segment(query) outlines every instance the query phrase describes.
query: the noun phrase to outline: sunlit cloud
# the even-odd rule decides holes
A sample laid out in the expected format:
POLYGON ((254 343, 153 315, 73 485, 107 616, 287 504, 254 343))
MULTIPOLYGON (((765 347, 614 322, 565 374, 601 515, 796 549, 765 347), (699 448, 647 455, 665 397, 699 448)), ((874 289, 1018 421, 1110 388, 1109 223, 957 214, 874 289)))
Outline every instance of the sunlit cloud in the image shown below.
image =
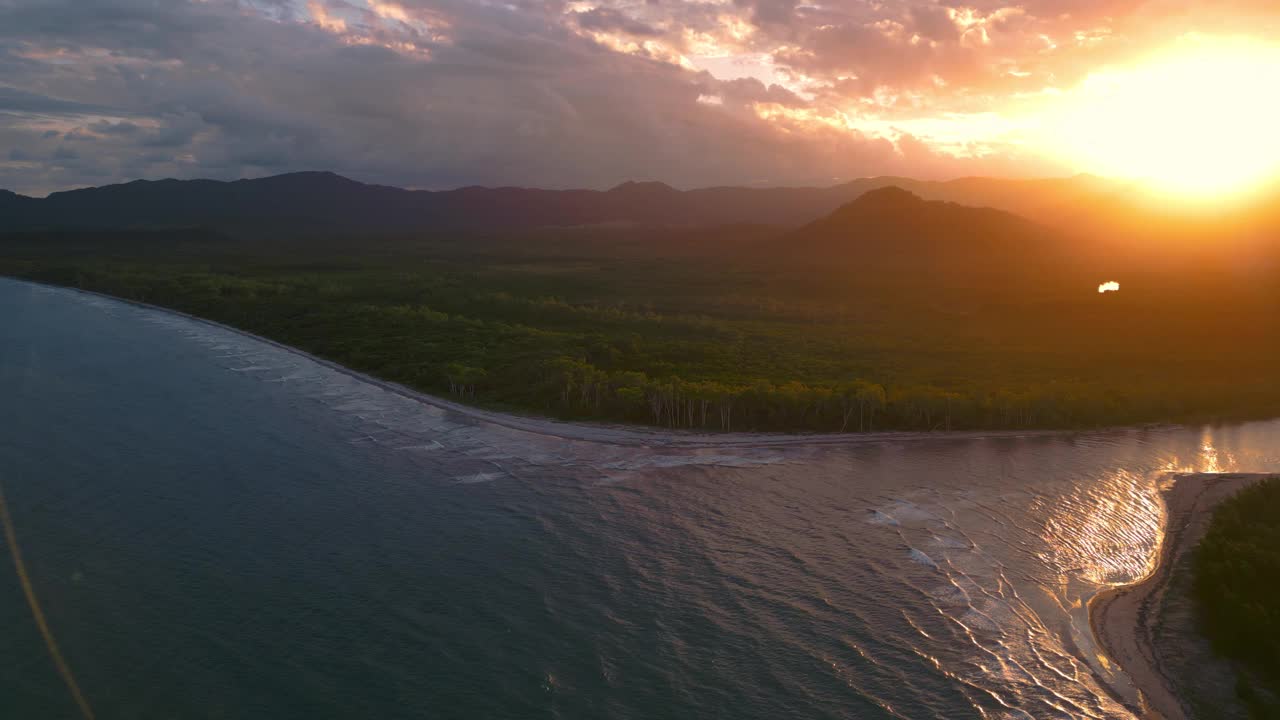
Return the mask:
POLYGON ((680 52, 664 42, 646 39, 635 39, 625 34, 594 31, 582 31, 583 35, 590 38, 601 45, 616 52, 638 56, 672 64, 690 70, 696 70, 696 66, 680 52))
POLYGON ((366 0, 371 10, 381 18, 393 20, 404 23, 410 23, 411 19, 405 8, 395 3, 377 0, 366 0))
POLYGON ((311 0, 306 4, 312 21, 320 27, 328 31, 336 33, 345 33, 347 30, 347 22, 342 18, 331 14, 325 4, 319 0, 311 0))
POLYGON ((381 47, 425 60, 431 58, 431 45, 448 43, 449 39, 444 31, 449 25, 436 14, 423 10, 411 10, 400 4, 383 0, 364 0, 363 4, 334 3, 330 0, 308 0, 307 9, 311 23, 335 36, 344 44, 381 47))
POLYGON ((1115 281, 1110 281, 1102 283, 1098 287, 1098 293, 1116 292, 1119 291, 1120 287, 1119 283, 1115 281))

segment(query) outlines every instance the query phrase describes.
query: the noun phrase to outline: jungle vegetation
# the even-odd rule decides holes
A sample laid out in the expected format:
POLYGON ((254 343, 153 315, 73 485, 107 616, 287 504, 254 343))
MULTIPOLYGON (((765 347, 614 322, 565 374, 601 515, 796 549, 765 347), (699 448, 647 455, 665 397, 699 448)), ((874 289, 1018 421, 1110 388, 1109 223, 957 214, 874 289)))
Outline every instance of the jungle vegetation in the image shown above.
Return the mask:
POLYGON ((713 431, 846 431, 1071 428, 1272 416, 1280 406, 1276 282, 1243 282, 1229 269, 1200 268, 1192 275, 1132 268, 1104 278, 1078 272, 943 276, 896 265, 888 270, 857 263, 784 263, 768 228, 745 226, 699 231, 565 230, 507 234, 313 239, 235 239, 195 231, 33 232, 0 236, 0 273, 174 308, 265 336, 391 381, 483 406, 571 419, 624 422, 713 431), (1098 294, 1099 280, 1120 280, 1122 292, 1098 294))
POLYGON ((1256 718, 1280 718, 1280 606, 1276 603, 1280 594, 1280 479, 1272 479, 1245 489, 1219 506, 1215 511, 1209 530, 1198 546, 1194 560, 1194 590, 1202 626, 1217 652, 1244 665, 1236 690, 1256 718))

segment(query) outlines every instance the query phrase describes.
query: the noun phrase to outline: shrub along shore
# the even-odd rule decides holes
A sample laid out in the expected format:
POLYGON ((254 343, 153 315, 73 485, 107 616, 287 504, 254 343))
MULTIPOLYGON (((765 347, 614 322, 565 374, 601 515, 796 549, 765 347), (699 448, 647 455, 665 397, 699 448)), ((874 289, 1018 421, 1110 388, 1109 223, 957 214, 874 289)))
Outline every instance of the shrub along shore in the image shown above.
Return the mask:
POLYGON ((1237 694, 1256 718, 1280 718, 1280 607, 1276 604, 1280 593, 1280 476, 1246 488, 1220 505, 1214 512, 1213 519, 1195 554, 1193 587, 1203 631, 1210 639, 1216 652, 1236 662, 1243 668, 1237 683, 1237 694))

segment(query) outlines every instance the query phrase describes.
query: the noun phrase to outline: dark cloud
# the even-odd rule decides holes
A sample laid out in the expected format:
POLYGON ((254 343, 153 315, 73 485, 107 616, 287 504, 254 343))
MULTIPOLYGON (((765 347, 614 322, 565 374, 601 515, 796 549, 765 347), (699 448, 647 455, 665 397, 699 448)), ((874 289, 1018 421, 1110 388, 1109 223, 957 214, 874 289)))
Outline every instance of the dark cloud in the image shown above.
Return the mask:
POLYGON ((85 115, 112 111, 103 106, 57 98, 12 87, 0 86, 0 110, 12 113, 25 113, 47 115, 85 115))
POLYGON ((798 2, 794 0, 735 0, 735 5, 749 10, 752 21, 758 25, 767 26, 789 26, 794 19, 798 2))
POLYGON ((578 26, 586 30, 599 31, 620 32, 635 36, 657 36, 661 34, 659 30, 615 9, 604 7, 600 7, 586 11, 571 13, 578 26))
POLYGON ((777 84, 766 85, 757 78, 741 78, 723 82, 708 82, 707 92, 715 94, 723 99, 743 105, 749 105, 755 103, 771 103, 794 108, 806 106, 808 102, 792 91, 777 84))
POLYGON ((958 41, 961 36, 960 30, 952 19, 947 7, 935 4, 911 6, 908 10, 909 26, 912 31, 929 40, 942 43, 950 43, 958 41))
POLYGON ((108 120, 100 120, 88 123, 87 127, 91 132, 104 135, 133 135, 139 132, 140 127, 132 122, 124 121, 113 122, 108 120))

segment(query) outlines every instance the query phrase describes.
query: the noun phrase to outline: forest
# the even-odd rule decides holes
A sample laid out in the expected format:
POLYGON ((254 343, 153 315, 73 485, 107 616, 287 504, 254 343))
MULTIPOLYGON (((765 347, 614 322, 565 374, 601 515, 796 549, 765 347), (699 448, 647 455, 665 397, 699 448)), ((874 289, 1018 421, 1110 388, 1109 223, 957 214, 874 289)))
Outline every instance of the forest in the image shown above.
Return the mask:
POLYGON ((768 234, 750 226, 709 231, 547 231, 523 234, 249 240, 192 231, 37 232, 0 235, 0 274, 100 292, 188 312, 256 333, 405 386, 491 408, 577 420, 619 422, 708 431, 862 432, 896 430, 1075 428, 1270 417, 1280 405, 1280 380, 1273 362, 1280 348, 1275 319, 1280 282, 1243 281, 1228 268, 1174 276, 1173 271, 1121 269, 1114 278, 1068 272, 1030 277, 937 276, 937 272, 879 271, 847 263, 827 269, 781 262, 761 250, 768 234), (1105 294, 1095 291, 1100 280, 1120 280, 1124 290, 1105 294))
POLYGON ((1280 609, 1275 601, 1280 592, 1280 479, 1272 479, 1243 490, 1216 508, 1210 528, 1198 547, 1194 560, 1194 591, 1202 627, 1217 652, 1244 665, 1246 671, 1240 675, 1236 690, 1255 718, 1280 718, 1280 609))

